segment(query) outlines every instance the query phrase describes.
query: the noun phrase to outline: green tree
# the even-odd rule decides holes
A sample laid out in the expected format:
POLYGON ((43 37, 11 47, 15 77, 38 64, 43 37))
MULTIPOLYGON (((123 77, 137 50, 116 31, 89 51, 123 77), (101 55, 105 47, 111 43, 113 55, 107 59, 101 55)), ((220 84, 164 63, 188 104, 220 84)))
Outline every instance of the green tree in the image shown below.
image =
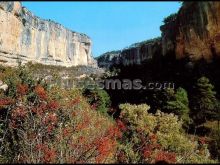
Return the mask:
POLYGON ((205 77, 202 77, 197 80, 195 91, 195 93, 192 102, 192 112, 191 114, 194 121, 196 125, 204 123, 207 119, 210 119, 209 114, 214 111, 215 111, 217 101, 216 96, 215 98, 216 93, 214 90, 214 86, 210 83, 209 79, 205 77))
POLYGON ((184 126, 187 126, 190 122, 189 113, 190 109, 189 108, 189 104, 188 95, 186 90, 180 87, 176 90, 176 92, 172 98, 172 99, 167 101, 164 107, 165 110, 170 113, 173 113, 178 116, 183 120, 184 124, 184 126))

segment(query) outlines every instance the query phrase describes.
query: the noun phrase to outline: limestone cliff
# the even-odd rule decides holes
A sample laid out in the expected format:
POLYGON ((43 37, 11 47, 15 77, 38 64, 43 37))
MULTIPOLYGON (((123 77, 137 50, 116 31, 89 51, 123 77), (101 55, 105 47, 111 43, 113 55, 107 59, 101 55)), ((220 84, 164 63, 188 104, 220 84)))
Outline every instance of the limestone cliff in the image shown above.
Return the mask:
POLYGON ((149 40, 134 44, 129 47, 124 49, 121 53, 121 63, 126 66, 127 65, 132 65, 136 64, 138 65, 147 60, 154 58, 156 58, 156 56, 161 54, 161 38, 157 38, 149 40))
POLYGON ((149 40, 145 41, 144 41, 130 45, 130 46, 119 51, 115 51, 107 52, 96 58, 98 62, 98 65, 99 67, 110 68, 111 66, 116 64, 116 65, 120 64, 125 66, 130 65, 134 65, 134 64, 138 65, 147 60, 154 58, 161 55, 162 52, 161 39, 160 37, 149 40))
POLYGON ((119 64, 121 63, 120 59, 121 61, 121 52, 120 50, 118 51, 113 51, 107 52, 96 58, 98 63, 98 66, 102 68, 109 68, 113 65, 115 64, 119 64))
MULTIPOLYGON (((220 57, 220 2, 211 1, 213 2, 184 2, 179 10, 176 14, 173 14, 164 19, 164 24, 160 27, 162 34, 161 38, 154 39, 147 42, 143 42, 140 44, 136 44, 126 49, 124 49, 120 55, 120 60, 123 65, 127 65, 140 64, 144 61, 155 58, 159 56, 167 56, 171 55, 176 57, 176 59, 180 59, 185 58, 192 62, 197 60, 204 59, 209 62, 216 58, 220 57)), ((97 60, 101 63, 100 59, 97 60)))
POLYGON ((61 25, 50 20, 44 20, 39 18, 35 16, 18 2, 0 2, 0 63, 7 65, 14 66, 18 64, 18 60, 24 63, 31 61, 50 65, 73 66, 81 65, 90 66, 96 66, 96 61, 92 58, 91 53, 91 39, 84 34, 74 32, 66 28, 61 25))
POLYGON ((215 57, 220 56, 220 3, 216 1, 217 2, 210 2, 184 2, 181 7, 177 14, 176 18, 170 22, 167 23, 161 27, 162 32, 163 44, 162 42, 163 48, 163 54, 165 55, 169 50, 173 50, 175 54, 177 59, 188 57, 192 61, 194 61, 202 58, 207 61, 211 61, 215 57))

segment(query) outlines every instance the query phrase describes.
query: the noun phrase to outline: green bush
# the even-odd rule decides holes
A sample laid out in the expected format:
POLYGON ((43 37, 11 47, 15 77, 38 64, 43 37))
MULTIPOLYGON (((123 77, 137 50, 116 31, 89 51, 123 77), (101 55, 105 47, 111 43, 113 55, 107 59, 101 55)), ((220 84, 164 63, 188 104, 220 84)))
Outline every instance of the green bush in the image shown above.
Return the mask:
POLYGON ((123 161, 127 163, 155 163, 160 161, 164 161, 168 163, 203 163, 216 162, 209 158, 209 152, 205 143, 202 144, 195 140, 190 139, 185 133, 182 128, 182 122, 178 120, 178 117, 173 114, 169 114, 158 111, 155 115, 147 112, 151 108, 145 104, 139 105, 121 104, 120 107, 121 110, 120 119, 125 125, 127 129, 124 133, 122 138, 117 157, 119 162, 123 161))

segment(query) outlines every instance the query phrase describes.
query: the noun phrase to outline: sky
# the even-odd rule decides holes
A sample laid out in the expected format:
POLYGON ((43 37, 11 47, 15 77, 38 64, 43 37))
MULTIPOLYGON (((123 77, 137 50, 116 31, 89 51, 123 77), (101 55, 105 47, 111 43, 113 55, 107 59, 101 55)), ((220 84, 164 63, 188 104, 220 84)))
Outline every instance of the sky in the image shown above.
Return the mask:
POLYGON ((61 24, 71 30, 78 32, 83 33, 89 36, 92 40, 92 51, 94 58, 108 51, 119 50, 124 48, 134 43, 153 38, 157 37, 161 35, 160 27, 163 23, 163 19, 173 13, 177 12, 181 4, 178 2, 35 2, 22 2, 22 5, 28 8, 35 15, 40 17, 44 19, 50 19, 61 24))

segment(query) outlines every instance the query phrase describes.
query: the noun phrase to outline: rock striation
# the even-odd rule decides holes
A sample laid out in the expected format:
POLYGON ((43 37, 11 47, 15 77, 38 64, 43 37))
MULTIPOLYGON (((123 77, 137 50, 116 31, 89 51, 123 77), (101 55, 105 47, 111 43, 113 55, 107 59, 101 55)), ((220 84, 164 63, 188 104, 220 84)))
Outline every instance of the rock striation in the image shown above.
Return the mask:
POLYGON ((23 7, 20 2, 0 2, 0 63, 6 65, 13 66, 17 65, 19 60, 22 63, 26 63, 30 61, 43 64, 50 65, 56 65, 69 67, 79 65, 92 66, 96 67, 97 65, 96 61, 92 58, 91 47, 92 43, 90 38, 86 35, 81 33, 74 32, 68 29, 61 25, 50 20, 45 20, 41 19, 30 12, 27 8, 23 7))

